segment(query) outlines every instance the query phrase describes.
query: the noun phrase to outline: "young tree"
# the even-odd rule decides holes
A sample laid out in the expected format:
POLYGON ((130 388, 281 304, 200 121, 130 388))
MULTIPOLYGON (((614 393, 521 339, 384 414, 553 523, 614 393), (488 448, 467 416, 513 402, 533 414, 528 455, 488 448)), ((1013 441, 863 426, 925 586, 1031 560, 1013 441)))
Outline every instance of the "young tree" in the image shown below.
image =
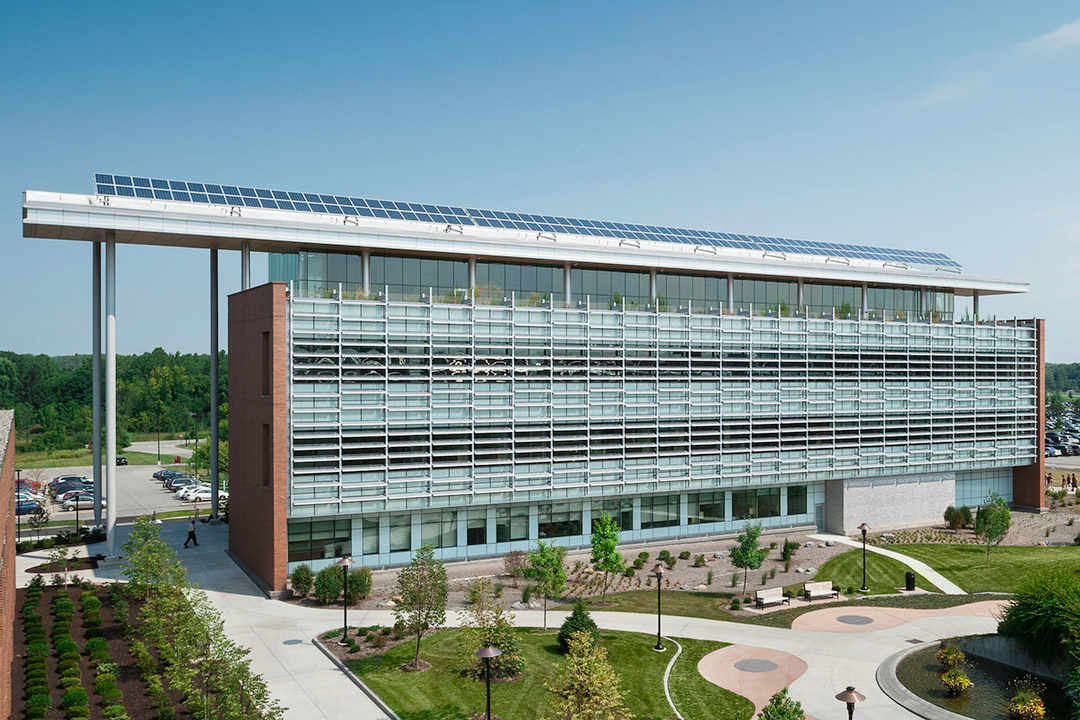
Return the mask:
POLYGON ((768 549, 759 547, 758 543, 762 530, 761 522, 753 523, 746 521, 743 532, 737 538, 737 544, 730 551, 730 556, 735 567, 744 570, 743 592, 745 595, 748 571, 759 569, 768 554, 768 549))
POLYGON ((484 646, 498 647, 502 654, 489 660, 492 678, 510 678, 522 673, 525 665, 514 628, 514 617, 496 597, 490 579, 480 577, 471 584, 468 595, 473 599, 463 612, 463 625, 466 629, 466 647, 468 653, 465 659, 468 673, 475 678, 484 679, 484 663, 473 654, 484 646))
POLYGON ((123 574, 129 579, 128 590, 135 598, 144 598, 153 593, 159 594, 187 587, 186 571, 173 550, 161 537, 159 525, 153 524, 149 516, 141 516, 136 519, 128 539, 122 546, 124 561, 123 574))
POLYGON ((543 595, 543 629, 546 630, 546 615, 548 599, 561 597, 566 591, 567 573, 563 564, 567 549, 563 546, 539 541, 536 550, 529 554, 529 565, 526 571, 526 576, 536 580, 536 590, 543 595))
POLYGON ((448 591, 448 580, 446 570, 442 563, 435 559, 432 547, 427 544, 418 550, 410 565, 401 568, 398 574, 398 594, 403 601, 394 608, 395 617, 408 633, 415 636, 416 640, 414 659, 411 664, 412 669, 420 670, 419 655, 422 637, 429 631, 440 627, 444 624, 448 591))
POLYGON ((49 517, 47 511, 39 505, 34 507, 28 519, 29 526, 34 530, 35 540, 39 539, 40 530, 47 525, 49 517))
POLYGON ((788 689, 785 688, 772 696, 769 702, 758 715, 758 720, 805 720, 806 716, 799 702, 790 697, 788 689))
POLYGON ((600 634, 596 623, 592 618, 583 599, 579 598, 575 603, 573 610, 566 618, 560 628, 558 635, 558 641, 564 653, 569 652, 569 642, 571 637, 578 633, 586 633, 591 637, 594 645, 598 643, 600 634))
POLYGON ((594 523, 591 539, 592 549, 591 559, 597 569, 604 572, 605 576, 602 594, 602 603, 606 602, 606 592, 608 587, 610 575, 614 573, 623 573, 626 569, 626 563, 618 551, 619 537, 619 527, 613 518, 603 511, 600 516, 594 523))
POLYGON ((622 700, 618 676, 608 661, 606 651, 595 645, 588 633, 580 632, 571 636, 569 644, 570 650, 565 660, 559 664, 554 676, 546 685, 551 694, 550 700, 556 720, 629 720, 630 714, 622 700))
POLYGON ((991 492, 987 497, 983 506, 978 509, 975 521, 975 532, 985 542, 987 551, 986 566, 989 567, 990 559, 990 549, 992 545, 999 545, 1006 536, 1012 524, 1011 513, 1006 502, 995 492, 991 492))

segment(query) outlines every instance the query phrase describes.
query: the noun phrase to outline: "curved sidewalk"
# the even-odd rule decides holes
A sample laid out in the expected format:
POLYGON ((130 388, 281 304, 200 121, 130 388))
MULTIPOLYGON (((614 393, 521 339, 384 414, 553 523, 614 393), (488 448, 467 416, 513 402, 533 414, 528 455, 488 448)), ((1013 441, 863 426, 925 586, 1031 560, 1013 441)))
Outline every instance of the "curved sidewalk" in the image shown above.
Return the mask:
MULTIPOLYGON (((867 544, 865 550, 899 561, 919 573, 946 594, 955 595, 964 595, 968 593, 925 563, 904 554, 867 544)), ((807 537, 821 541, 830 541, 843 544, 857 548, 862 548, 862 542, 844 536, 828 534, 814 534, 807 537)))

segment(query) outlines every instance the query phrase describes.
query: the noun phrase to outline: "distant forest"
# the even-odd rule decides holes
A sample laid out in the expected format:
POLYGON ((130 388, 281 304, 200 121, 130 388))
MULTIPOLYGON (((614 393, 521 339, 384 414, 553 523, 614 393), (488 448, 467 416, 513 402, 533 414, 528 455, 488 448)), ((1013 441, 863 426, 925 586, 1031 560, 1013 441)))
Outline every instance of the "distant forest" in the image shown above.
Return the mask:
POLYGON ((1074 394, 1080 394, 1080 363, 1046 363, 1046 392, 1058 392, 1074 394))
MULTIPOLYGON (((92 439, 92 357, 88 355, 50 357, 0 351, 0 408, 14 408, 17 441, 20 450, 48 450, 73 449, 87 445, 92 439)), ((118 448, 125 447, 131 432, 191 433, 197 427, 204 433, 208 431, 210 354, 170 354, 158 348, 139 355, 118 355, 116 368, 118 448)), ((219 396, 222 433, 227 433, 227 355, 221 351, 219 358, 219 396)))

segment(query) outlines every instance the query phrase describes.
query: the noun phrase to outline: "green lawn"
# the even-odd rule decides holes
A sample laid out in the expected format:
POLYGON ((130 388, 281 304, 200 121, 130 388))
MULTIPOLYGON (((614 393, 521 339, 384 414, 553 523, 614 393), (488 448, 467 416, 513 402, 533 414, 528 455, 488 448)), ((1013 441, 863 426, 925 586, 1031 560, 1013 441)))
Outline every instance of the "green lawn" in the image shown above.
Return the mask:
MULTIPOLYGON (((445 630, 424 639, 420 655, 434 666, 424 673, 405 673, 399 668, 412 658, 413 645, 407 642, 379 655, 348 662, 348 666, 367 684, 404 720, 463 720, 483 709, 484 684, 462 676, 461 669, 466 651, 461 630, 445 630)), ((660 654, 652 650, 654 640, 648 636, 633 633, 603 632, 601 642, 620 677, 625 702, 635 718, 670 718, 672 714, 663 691, 663 673, 674 649, 660 654)), ((492 689, 492 711, 504 720, 536 720, 550 714, 545 686, 561 656, 554 630, 518 629, 520 647, 525 660, 525 672, 519 681, 494 685, 492 689)), ((752 716, 752 707, 748 700, 704 681, 696 671, 697 660, 706 653, 726 645, 702 641, 688 641, 673 671, 676 701, 686 720, 706 720, 717 717, 747 720, 752 716)))
MULTIPOLYGON (((947 608, 970 603, 999 599, 1008 599, 1009 595, 954 595, 932 594, 914 594, 910 595, 882 595, 841 602, 844 607, 877 607, 915 609, 923 610, 947 608)), ((842 604, 836 601, 827 602, 820 601, 812 604, 793 607, 766 614, 733 618, 736 622, 783 628, 791 628, 794 619, 806 613, 815 611, 828 607, 836 607, 842 604)))
MULTIPOLYGON (((898 588, 904 587, 905 573, 911 569, 899 561, 867 551, 866 556, 866 582, 870 594, 887 594, 896 593, 898 588)), ((862 586, 862 549, 853 549, 831 558, 820 568, 814 578, 815 581, 830 581, 844 593, 849 587, 857 589, 862 586)), ((938 588, 916 572, 916 587, 938 593, 938 588)))
POLYGON ((898 545, 889 548, 922 561, 968 592, 1013 592, 1026 575, 1035 570, 1052 565, 1065 565, 1080 570, 1080 546, 1055 546, 1049 547, 1027 546, 1004 546, 990 550, 990 567, 986 566, 986 546, 964 545, 898 545))
MULTIPOLYGON (((21 452, 16 454, 15 465, 21 470, 44 468, 92 466, 93 462, 92 451, 87 449, 77 450, 21 452)), ((159 459, 154 453, 132 452, 117 453, 127 458, 130 465, 156 465, 159 459)), ((162 454, 160 458, 163 464, 171 465, 174 455, 162 454)))
MULTIPOLYGON (((663 590, 661 601, 663 614, 730 621, 731 617, 727 610, 733 596, 729 593, 712 593, 693 591, 681 591, 663 590)), ((586 603, 595 610, 655 614, 657 609, 657 594, 654 590, 638 590, 614 593, 608 592, 606 605, 600 605, 600 597, 586 598, 586 603)), ((572 603, 557 607, 568 612, 573 607, 572 603)), ((748 585, 748 594, 752 594, 754 588, 748 585)))

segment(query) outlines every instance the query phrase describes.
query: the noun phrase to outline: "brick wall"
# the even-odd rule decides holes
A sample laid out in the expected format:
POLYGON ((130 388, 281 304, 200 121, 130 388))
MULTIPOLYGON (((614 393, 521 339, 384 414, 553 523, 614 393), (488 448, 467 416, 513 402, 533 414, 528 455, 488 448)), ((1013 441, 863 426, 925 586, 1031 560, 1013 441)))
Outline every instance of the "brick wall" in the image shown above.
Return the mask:
POLYGON ((1037 459, 1035 464, 1013 468, 1013 504, 1018 507, 1034 510, 1045 510, 1044 478, 1045 474, 1045 434, 1044 430, 1045 416, 1045 319, 1035 320, 1037 339, 1037 449, 1037 459))
POLYGON ((14 432, 13 411, 0 409, 0 504, 0 515, 4 522, 3 539, 0 548, 0 669, 0 717, 13 717, 11 690, 12 665, 14 660, 15 582, 15 529, 16 525, 14 493, 14 432))
POLYGON ((230 455, 229 550, 271 592, 283 591, 286 586, 287 542, 286 531, 288 445, 286 407, 287 377, 286 312, 286 283, 270 283, 229 296, 228 319, 230 455))

